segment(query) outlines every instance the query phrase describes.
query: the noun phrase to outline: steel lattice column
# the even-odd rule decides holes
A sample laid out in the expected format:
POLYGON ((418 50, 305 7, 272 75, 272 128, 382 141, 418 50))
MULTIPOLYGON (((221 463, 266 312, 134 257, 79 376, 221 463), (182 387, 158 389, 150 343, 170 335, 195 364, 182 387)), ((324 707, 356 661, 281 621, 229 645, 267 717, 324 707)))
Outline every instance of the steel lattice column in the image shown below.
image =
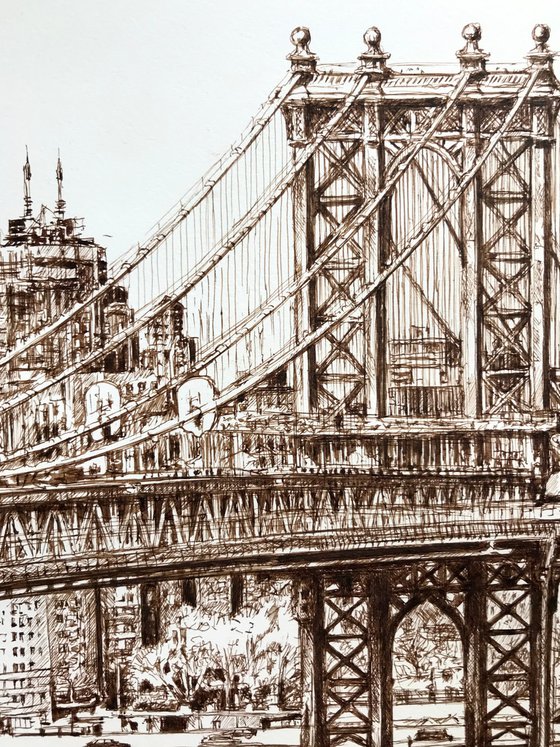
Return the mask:
MULTIPOLYGON (((464 253, 462 288, 462 352, 464 403, 465 415, 476 418, 480 416, 480 326, 479 303, 480 265, 480 208, 479 199, 481 186, 479 174, 467 190, 463 199, 461 216, 463 233, 464 253)), ((462 115, 462 122, 464 137, 464 157, 463 170, 468 171, 476 161, 480 148, 479 120, 477 107, 464 105, 462 115)))
MULTIPOLYGON (((550 154, 553 102, 539 97, 521 110, 513 122, 511 135, 503 139, 484 169, 480 192, 481 228, 480 280, 481 286, 480 309, 481 336, 482 414, 508 416, 541 411, 549 406, 549 335, 550 311, 549 267, 551 248, 551 173, 550 154)), ((489 107, 481 110, 481 132, 486 136, 496 130, 507 110, 489 107)))
MULTIPOLYGON (((310 267, 326 250, 333 234, 343 224, 348 223, 363 204, 365 189, 365 171, 363 130, 364 124, 363 105, 355 104, 336 132, 320 146, 310 161, 297 176, 293 189, 295 264, 296 274, 300 274, 310 267)), ((358 309, 343 322, 338 325, 320 342, 300 357, 293 367, 298 411, 317 411, 333 417, 349 413, 363 415, 366 407, 365 324, 363 309, 358 309)), ((359 229, 354 236, 300 293, 295 303, 295 335, 299 341, 335 314, 339 303, 353 297, 363 288, 365 267, 364 229, 359 229)), ((316 105, 307 108, 302 102, 293 102, 288 109, 290 141, 295 148, 305 144, 333 115, 333 107, 316 105)))
POLYGON ((550 103, 534 102, 531 108, 532 149, 531 170, 532 197, 531 204, 531 238, 532 248, 530 274, 531 294, 531 364, 530 375, 532 408, 537 411, 549 408, 549 358, 550 284, 551 224, 552 197, 551 182, 551 162, 550 151, 552 143, 552 115, 550 103))
POLYGON ((548 561, 537 556, 513 560, 487 562, 486 567, 486 620, 483 628, 487 667, 485 676, 486 692, 484 723, 484 745, 500 745, 512 738, 528 747, 543 747, 549 743, 550 717, 550 641, 552 618, 552 584, 548 561))
POLYGON ((299 623, 301 667, 302 707, 301 747, 325 747, 324 682, 323 660, 324 640, 323 591, 321 579, 313 576, 305 580, 296 580, 294 584, 296 615, 299 623))
MULTIPOLYGON (((312 198, 312 187, 314 179, 314 166, 313 159, 309 159, 305 165, 295 176, 292 189, 293 207, 294 251, 294 270, 297 277, 308 269, 313 242, 313 225, 310 219, 310 202, 312 198)), ((310 388, 311 384, 310 371, 314 364, 314 348, 296 358, 293 364, 293 382, 295 394, 295 408, 297 412, 305 413, 310 411, 312 405, 310 388)), ((309 135, 308 112, 304 101, 293 102, 288 111, 287 116, 291 144, 294 150, 294 159, 298 157, 298 150, 306 144, 309 135)), ((311 330, 310 319, 310 303, 311 285, 305 285, 294 299, 294 330, 296 342, 301 342, 311 330)))
MULTIPOLYGON (((365 312, 365 362, 367 378, 367 393, 366 400, 368 415, 381 416, 386 415, 386 328, 385 289, 383 285, 366 305, 365 312)), ((372 200, 382 188, 385 163, 383 133, 383 114, 381 104, 372 101, 364 104, 364 148, 365 190, 366 200, 372 200)), ((387 220, 386 205, 378 212, 374 213, 364 227, 365 267, 365 283, 373 282, 381 269, 383 260, 385 231, 387 220)))
POLYGON ((487 690, 486 675, 486 653, 484 632, 486 616, 485 577, 484 563, 474 561, 469 564, 468 571, 468 580, 465 592, 465 627, 467 632, 466 647, 464 654, 465 669, 464 673, 465 721, 465 742, 468 747, 483 747, 485 743, 485 733, 484 714, 486 710, 486 694, 487 690))
POLYGON ((389 614, 389 588, 387 575, 380 572, 371 574, 342 574, 324 580, 324 653, 323 668, 325 685, 324 694, 326 743, 331 747, 338 745, 368 747, 380 747, 392 742, 391 701, 392 679, 389 642, 387 634, 389 614))

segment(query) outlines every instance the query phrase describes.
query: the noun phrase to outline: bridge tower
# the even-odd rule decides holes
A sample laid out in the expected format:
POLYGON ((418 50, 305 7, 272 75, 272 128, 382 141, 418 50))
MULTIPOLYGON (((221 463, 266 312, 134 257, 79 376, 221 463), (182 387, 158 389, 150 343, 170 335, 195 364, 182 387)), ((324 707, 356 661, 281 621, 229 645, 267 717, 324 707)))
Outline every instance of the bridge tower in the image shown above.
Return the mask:
MULTIPOLYGON (((345 115, 298 174, 293 189, 295 268, 302 275, 324 258, 320 272, 300 291, 294 307, 295 335, 302 342, 349 306, 351 310, 292 364, 297 410, 347 430, 354 440, 373 427, 392 434, 403 467, 450 507, 453 493, 483 470, 495 475, 481 491, 507 503, 503 485, 518 481, 521 464, 531 467, 523 489, 542 501, 551 465, 551 435, 556 432, 558 349, 556 326, 558 286, 553 253, 558 147, 554 137, 559 91, 552 69, 548 26, 536 26, 526 66, 511 69, 489 67, 477 23, 463 29, 464 42, 454 72, 390 68, 376 27, 363 36, 367 49, 356 67, 318 67, 306 28, 293 31, 292 67, 307 74, 284 108, 294 153, 316 139, 344 102, 354 98, 345 115), (447 453, 435 471, 450 477, 438 486, 427 475, 436 453, 447 453), (331 250, 340 236, 351 236, 336 253, 331 250), (463 470, 472 456, 473 471, 463 470)), ((391 647, 396 628, 409 610, 429 598, 456 622, 464 644, 466 745, 490 746, 511 738, 532 746, 549 744, 550 639, 554 591, 552 564, 555 541, 546 531, 543 536, 507 542, 493 556, 494 542, 477 558, 429 560, 430 553, 442 550, 443 534, 407 563, 314 576, 299 589, 305 699, 304 745, 388 745, 392 743, 391 647)), ((422 532, 410 529, 410 542, 421 541, 422 532)), ((392 487, 407 503, 407 487, 392 487)))
MULTIPOLYGON (((295 331, 300 340, 334 315, 342 300, 354 298, 391 264, 406 241, 470 169, 515 102, 514 90, 533 70, 541 71, 537 82, 497 148, 441 220, 423 240, 414 255, 400 265, 365 304, 298 360, 295 375, 299 411, 325 414, 421 417, 516 418, 548 410, 557 362, 550 352, 553 292, 550 288, 553 132, 558 103, 545 26, 537 26, 526 71, 486 71, 487 55, 479 49, 480 28, 472 23, 464 29, 465 47, 458 53, 461 69, 471 77, 457 104, 413 159, 402 178, 342 250, 324 264, 321 274, 300 294, 295 312, 295 331)), ((379 30, 371 28, 364 37, 367 47, 356 69, 334 67, 317 72, 317 57, 309 51, 308 30, 296 29, 293 38, 297 52, 291 55, 293 69, 309 75, 286 105, 289 135, 295 153, 317 135, 361 76, 368 81, 357 100, 299 173, 293 192, 295 265, 302 273, 321 257, 338 228, 347 224, 384 188, 428 129, 440 106, 452 92, 457 76, 413 69, 397 72, 387 66, 388 55, 381 50, 379 30)))

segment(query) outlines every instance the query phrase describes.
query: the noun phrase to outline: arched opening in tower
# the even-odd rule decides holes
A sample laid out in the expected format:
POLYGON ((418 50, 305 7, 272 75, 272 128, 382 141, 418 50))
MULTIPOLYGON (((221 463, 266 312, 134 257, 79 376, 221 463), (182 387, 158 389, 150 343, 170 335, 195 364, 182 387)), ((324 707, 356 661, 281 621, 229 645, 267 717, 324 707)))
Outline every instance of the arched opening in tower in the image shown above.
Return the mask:
POLYGON ((393 702, 393 744, 419 745, 439 741, 446 743, 457 741, 464 743, 464 672, 463 647, 460 634, 454 621, 437 606, 429 601, 425 601, 408 612, 401 621, 395 633, 392 652, 393 702))

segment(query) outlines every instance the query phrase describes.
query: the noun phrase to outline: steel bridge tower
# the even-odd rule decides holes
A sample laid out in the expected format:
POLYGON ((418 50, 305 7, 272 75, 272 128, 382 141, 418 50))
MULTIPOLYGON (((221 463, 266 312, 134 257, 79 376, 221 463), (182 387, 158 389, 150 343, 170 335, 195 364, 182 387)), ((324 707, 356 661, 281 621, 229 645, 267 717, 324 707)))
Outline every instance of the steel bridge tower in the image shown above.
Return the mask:
MULTIPOLYGON (((539 25, 532 34, 536 45, 524 70, 487 70, 487 55, 479 49, 480 28, 473 23, 464 29, 465 46, 456 56, 469 80, 444 118, 426 139, 437 113, 453 93, 457 75, 411 69, 397 72, 389 68, 375 27, 364 35, 367 48, 357 69, 318 69, 305 28, 294 31, 292 65, 309 76, 285 107, 294 152, 310 142, 332 116, 358 75, 369 80, 347 115, 300 172, 294 187, 294 225, 295 265, 302 274, 320 258, 334 235, 376 199, 408 158, 407 170, 397 186, 389 186, 376 212, 361 223, 343 249, 323 264, 322 270, 299 295, 295 311, 295 333, 301 341, 338 314, 340 305, 372 289, 367 301, 353 310, 293 364, 297 412, 316 414, 357 438, 363 423, 376 424, 393 438, 380 438, 406 474, 418 474, 432 508, 441 501, 454 514, 455 492, 473 481, 473 473, 487 473, 489 482, 474 489, 478 500, 486 493, 502 503, 507 524, 508 487, 514 483, 542 502, 551 465, 551 439, 557 431, 557 280, 553 270, 556 211, 558 88, 547 47, 548 29, 539 25), (514 109, 519 91, 532 74, 536 80, 524 103, 514 111, 495 148, 464 189, 458 189, 514 109), (399 262, 406 241, 416 230, 422 235, 414 254, 399 262), (437 227, 420 224, 425 208, 443 213, 437 227), (520 462, 533 464, 523 487, 518 483, 520 462)), ((444 534, 404 566, 359 568, 342 573, 318 573, 302 584, 301 620, 307 660, 305 745, 388 745, 392 742, 391 647, 396 628, 410 610, 428 598, 457 624, 464 646, 466 745, 489 746, 510 738, 535 746, 549 744, 551 615, 556 599, 555 539, 548 531, 514 535, 493 556, 491 544, 475 554, 435 558, 444 534)), ((403 501, 418 505, 417 487, 400 485, 403 501)), ((391 457, 384 451, 385 467, 390 469, 391 457)), ((411 527, 410 544, 419 538, 411 527)))

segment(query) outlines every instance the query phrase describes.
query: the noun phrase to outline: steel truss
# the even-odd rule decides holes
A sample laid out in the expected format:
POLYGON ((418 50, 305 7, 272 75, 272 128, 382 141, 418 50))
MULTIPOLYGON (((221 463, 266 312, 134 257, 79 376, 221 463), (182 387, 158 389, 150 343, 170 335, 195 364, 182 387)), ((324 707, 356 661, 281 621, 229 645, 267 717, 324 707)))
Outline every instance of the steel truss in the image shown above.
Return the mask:
POLYGON ((547 743, 550 715, 549 689, 550 659, 549 633, 554 604, 551 584, 543 580, 544 558, 538 547, 534 546, 505 552, 511 557, 478 558, 444 561, 429 561, 392 568, 318 575, 310 583, 313 588, 313 615, 307 610, 306 631, 314 631, 314 645, 305 651, 314 661, 314 703, 320 702, 324 711, 309 718, 309 728, 313 730, 316 745, 357 745, 361 747, 388 746, 392 743, 392 649, 395 635, 404 618, 420 604, 429 601, 442 612, 456 629, 463 647, 466 746, 489 747, 514 742, 529 747, 547 743))
POLYGON ((87 494, 68 491, 55 502, 36 495, 0 509, 0 584, 46 581, 66 575, 68 579, 85 577, 89 572, 124 573, 144 567, 147 573, 174 567, 186 559, 203 561, 234 555, 242 562, 253 557, 257 547, 264 553, 283 547, 286 552, 306 549, 311 553, 330 544, 328 540, 335 533, 341 548, 361 548, 413 540, 421 542, 444 537, 449 541, 497 535, 508 537, 534 530, 546 518, 546 509, 535 508, 532 481, 523 476, 511 476, 498 482, 495 477, 471 477, 460 482, 443 478, 422 482, 414 476, 330 475, 284 477, 281 483, 274 477, 202 480, 190 483, 147 486, 87 494))

